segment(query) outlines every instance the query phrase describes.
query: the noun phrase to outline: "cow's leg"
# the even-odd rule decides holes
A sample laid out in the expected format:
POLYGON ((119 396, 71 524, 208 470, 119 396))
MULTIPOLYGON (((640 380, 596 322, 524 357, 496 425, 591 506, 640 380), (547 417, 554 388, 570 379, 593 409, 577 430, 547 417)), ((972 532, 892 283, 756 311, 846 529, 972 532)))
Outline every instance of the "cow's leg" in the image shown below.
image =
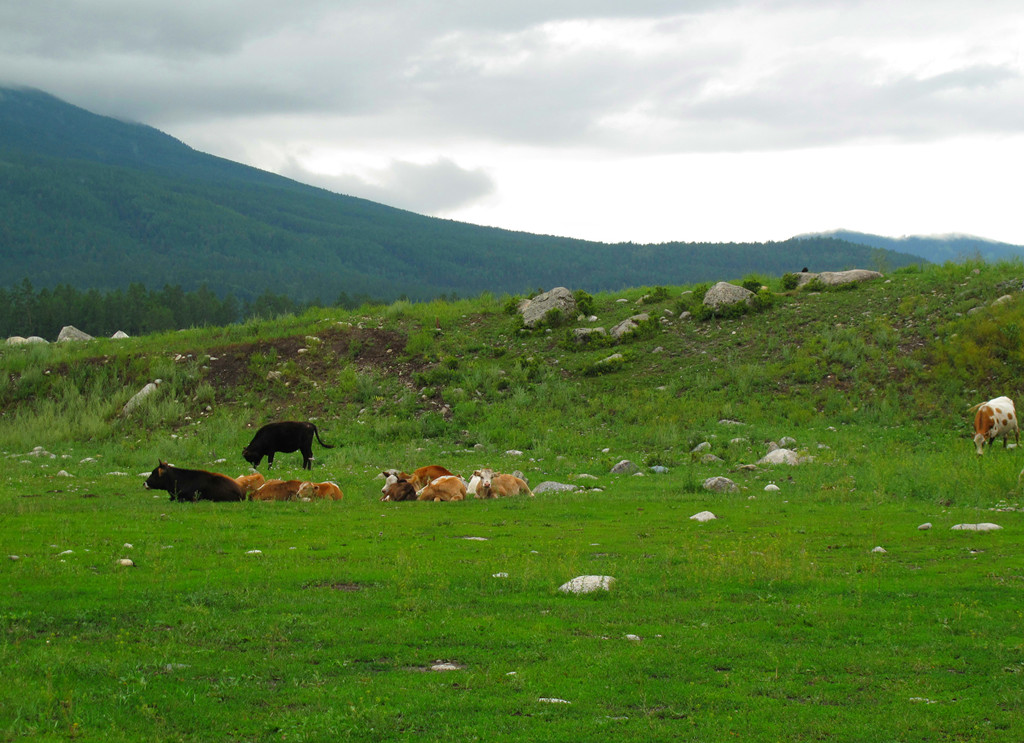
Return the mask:
POLYGON ((303 464, 303 469, 312 470, 312 450, 311 445, 303 449, 302 448, 303 464))
POLYGON ((271 451, 268 455, 268 461, 267 468, 269 469, 271 468, 273 464, 274 456, 275 452, 271 451))

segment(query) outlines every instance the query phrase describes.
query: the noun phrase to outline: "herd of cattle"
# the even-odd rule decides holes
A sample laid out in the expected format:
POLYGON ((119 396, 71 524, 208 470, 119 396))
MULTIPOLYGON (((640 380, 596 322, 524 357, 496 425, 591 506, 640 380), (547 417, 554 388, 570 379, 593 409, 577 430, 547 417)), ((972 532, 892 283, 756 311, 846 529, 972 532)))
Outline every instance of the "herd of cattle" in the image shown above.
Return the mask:
MULTIPOLYGON (((343 499, 343 492, 336 483, 295 480, 267 480, 259 472, 234 478, 209 471, 178 468, 161 460, 145 482, 145 488, 168 491, 172 500, 193 501, 290 500, 343 499)), ((468 482, 440 465, 417 468, 412 474, 393 469, 383 471, 382 501, 460 501, 471 495, 477 498, 495 498, 522 494, 534 496, 527 483, 517 475, 496 473, 491 469, 476 470, 468 482)), ((285 421, 266 425, 259 429, 250 444, 243 449, 242 457, 256 469, 265 455, 271 467, 276 453, 302 452, 303 469, 312 469, 312 442, 314 437, 324 448, 334 448, 322 441, 315 425, 307 422, 285 421)), ((1011 434, 1019 445, 1019 429, 1013 401, 1009 397, 1001 396, 969 408, 975 413, 973 441, 978 455, 983 454, 983 446, 1002 436, 1005 448, 1011 434)))
MULTIPOLYGON (((146 489, 168 491, 172 500, 186 501, 207 500, 213 501, 272 500, 340 500, 344 497, 341 488, 331 481, 317 483, 312 481, 267 479, 258 472, 233 478, 219 473, 175 467, 161 460, 143 484, 146 489)), ((393 469, 384 471, 385 483, 382 489, 381 501, 460 501, 470 494, 478 498, 492 498, 523 494, 534 496, 524 480, 516 475, 496 473, 490 468, 476 471, 468 483, 439 464, 416 469, 412 474, 393 469)), ((312 441, 314 437, 324 448, 334 448, 322 441, 315 425, 307 422, 285 421, 269 424, 259 429, 250 444, 243 449, 242 456, 255 470, 266 455, 269 468, 273 463, 275 453, 302 452, 303 469, 312 469, 312 441)))

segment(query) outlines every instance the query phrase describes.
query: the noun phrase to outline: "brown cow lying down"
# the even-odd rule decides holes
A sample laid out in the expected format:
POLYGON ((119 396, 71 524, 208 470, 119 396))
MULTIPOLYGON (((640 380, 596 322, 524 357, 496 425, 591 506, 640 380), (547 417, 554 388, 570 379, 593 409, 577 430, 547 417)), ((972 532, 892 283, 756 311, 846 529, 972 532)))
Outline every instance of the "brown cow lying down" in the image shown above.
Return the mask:
POLYGON ((304 481, 296 480, 283 481, 281 480, 268 480, 250 495, 250 500, 259 501, 280 501, 293 500, 297 499, 300 488, 305 484, 304 481))
POLYGON ((243 490, 247 497, 264 484, 265 480, 264 476, 258 472, 253 474, 240 476, 234 479, 243 490))
POLYGON ((299 489, 297 494, 300 499, 309 499, 342 500, 344 496, 339 486, 335 482, 328 481, 323 483, 303 482, 299 489))
POLYGON ((416 500, 421 501, 463 501, 466 494, 466 485, 462 478, 454 475, 446 475, 433 480, 425 487, 417 493, 416 500))
POLYGON ((416 500, 416 489, 399 473, 391 471, 382 472, 386 479, 384 485, 381 490, 382 496, 380 501, 407 501, 416 500))
POLYGON ((384 472, 385 477, 393 475, 400 479, 408 481, 416 490, 420 490, 429 484, 433 480, 443 476, 455 476, 452 472, 440 465, 429 465, 415 470, 411 475, 403 471, 393 470, 388 470, 384 472))
POLYGON ((235 480, 222 474, 205 471, 179 468, 160 460, 144 484, 145 488, 169 491, 171 500, 186 501, 206 500, 215 501, 240 501, 245 499, 244 491, 235 480))
POLYGON ((517 495, 524 493, 532 497, 534 495, 524 480, 511 474, 496 474, 489 468, 474 472, 474 478, 479 477, 481 481, 477 484, 475 496, 479 499, 505 497, 517 495))

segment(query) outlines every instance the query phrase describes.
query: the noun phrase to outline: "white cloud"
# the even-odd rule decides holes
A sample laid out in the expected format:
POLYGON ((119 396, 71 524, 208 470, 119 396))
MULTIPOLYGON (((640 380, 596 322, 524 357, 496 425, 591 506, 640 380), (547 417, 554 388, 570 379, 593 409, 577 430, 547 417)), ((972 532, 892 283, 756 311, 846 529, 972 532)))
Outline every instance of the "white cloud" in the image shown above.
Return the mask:
POLYGON ((494 192, 494 183, 483 170, 466 170, 447 158, 432 162, 423 164, 405 161, 391 161, 385 168, 371 169, 359 174, 350 173, 337 175, 310 170, 295 160, 277 171, 287 177, 340 193, 364 198, 400 208, 439 215, 469 206, 494 192))
POLYGON ((1016 0, 968 4, 958 0, 717 0, 681 4, 674 0, 543 0, 467 4, 427 0, 293 0, 177 0, 34 0, 30 3, 0 2, 0 67, 8 82, 37 86, 94 111, 146 122, 206 151, 405 208, 513 227, 605 239, 734 239, 760 228, 763 239, 807 231, 820 218, 858 230, 931 212, 933 220, 962 217, 955 231, 1004 231, 1024 243, 1024 230, 983 205, 1000 202, 1005 158, 982 161, 961 157, 967 141, 986 154, 1017 141, 1023 131, 1024 17, 1016 0), (946 162, 945 176, 962 199, 938 211, 928 167, 907 171, 899 200, 855 198, 879 187, 872 175, 925 150, 929 161, 946 162), (836 216, 810 164, 827 161, 833 190, 851 192, 836 216), (705 204, 675 219, 672 194, 684 194, 688 202, 733 201, 731 220, 705 204), (689 186, 680 173, 714 186, 689 186), (968 180, 982 199, 960 188, 968 180))

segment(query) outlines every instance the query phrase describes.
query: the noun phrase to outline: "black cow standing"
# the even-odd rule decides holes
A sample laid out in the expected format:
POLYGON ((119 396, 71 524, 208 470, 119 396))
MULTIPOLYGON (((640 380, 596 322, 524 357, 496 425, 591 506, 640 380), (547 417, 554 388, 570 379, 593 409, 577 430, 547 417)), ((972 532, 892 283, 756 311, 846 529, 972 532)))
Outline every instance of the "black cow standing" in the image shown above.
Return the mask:
POLYGON ((334 448, 326 444, 320 439, 316 426, 310 422, 284 421, 265 425, 259 429, 250 443, 242 452, 242 457, 256 469, 264 456, 268 457, 268 468, 272 466, 276 452, 289 453, 300 450, 303 457, 303 469, 312 469, 312 441, 314 436, 323 448, 334 448))
POLYGON ((165 490, 170 493, 170 500, 189 501, 203 500, 220 501, 240 501, 245 499, 245 493, 236 481, 224 475, 201 470, 184 469, 172 466, 160 460, 158 464, 144 484, 145 489, 165 490))

